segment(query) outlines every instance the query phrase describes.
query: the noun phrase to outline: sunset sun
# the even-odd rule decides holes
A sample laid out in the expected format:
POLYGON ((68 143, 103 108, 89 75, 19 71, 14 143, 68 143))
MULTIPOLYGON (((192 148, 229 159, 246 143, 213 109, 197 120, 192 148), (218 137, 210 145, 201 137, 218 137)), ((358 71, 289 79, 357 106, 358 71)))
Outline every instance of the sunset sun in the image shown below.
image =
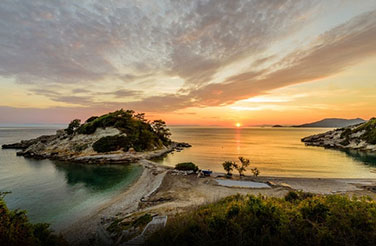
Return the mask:
POLYGON ((241 123, 238 122, 234 125, 238 128, 242 127, 241 126, 241 123))

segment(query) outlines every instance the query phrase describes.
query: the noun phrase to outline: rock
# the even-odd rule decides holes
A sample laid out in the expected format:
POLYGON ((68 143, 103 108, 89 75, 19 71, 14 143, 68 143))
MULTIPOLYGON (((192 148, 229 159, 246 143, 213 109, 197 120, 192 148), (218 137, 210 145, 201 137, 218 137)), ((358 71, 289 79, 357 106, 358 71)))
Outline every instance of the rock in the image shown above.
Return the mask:
POLYGON ((376 138, 375 134, 376 130, 376 119, 374 118, 369 121, 365 123, 353 126, 337 129, 323 133, 306 137, 300 140, 308 146, 319 146, 327 148, 331 148, 343 150, 356 150, 372 152, 376 152, 376 138))
POLYGON ((41 142, 42 143, 46 143, 55 138, 55 135, 44 135, 35 139, 25 140, 20 141, 22 142, 10 144, 6 144, 2 145, 2 148, 5 149, 26 149, 33 145, 41 142))
POLYGON ((186 147, 191 146, 187 143, 179 143, 173 142, 168 146, 159 146, 159 148, 152 151, 143 151, 137 152, 134 148, 130 148, 127 152, 120 150, 104 153, 97 153, 92 147, 95 142, 104 137, 119 135, 123 135, 126 136, 125 133, 121 133, 119 129, 112 127, 107 127, 103 128, 96 128, 95 132, 91 134, 80 134, 77 132, 69 136, 64 130, 58 130, 56 135, 45 135, 34 139, 26 140, 16 143, 3 145, 2 148, 20 149, 21 151, 17 152, 17 155, 37 159, 51 159, 91 164, 92 163, 101 164, 105 163, 112 164, 121 164, 139 161, 141 159, 150 159, 162 156, 177 149, 181 150, 186 147))
POLYGON ((289 185, 285 183, 280 183, 279 185, 282 187, 290 189, 291 189, 293 188, 289 185))
POLYGON ((176 143, 176 147, 179 148, 188 148, 193 146, 188 143, 182 142, 178 143, 176 143))
POLYGON ((133 148, 129 148, 128 152, 131 153, 136 153, 135 149, 133 148))

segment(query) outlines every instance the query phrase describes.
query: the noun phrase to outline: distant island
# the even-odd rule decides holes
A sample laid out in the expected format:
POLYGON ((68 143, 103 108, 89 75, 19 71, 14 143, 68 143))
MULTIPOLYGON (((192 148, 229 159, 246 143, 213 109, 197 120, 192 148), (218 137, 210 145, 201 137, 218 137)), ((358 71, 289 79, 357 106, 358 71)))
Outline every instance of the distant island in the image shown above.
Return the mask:
POLYGON ((294 126, 295 127, 310 127, 325 128, 344 127, 350 126, 353 125, 360 124, 365 122, 365 120, 360 118, 352 119, 331 118, 330 118, 328 118, 315 122, 310 123, 294 126))
POLYGON ((3 145, 2 148, 9 149, 22 149, 16 154, 22 156, 40 159, 54 159, 68 161, 87 163, 113 163, 132 162, 141 159, 148 159, 163 155, 176 149, 180 149, 186 147, 191 147, 186 143, 178 143, 171 141, 170 136, 171 134, 164 121, 160 120, 156 120, 151 122, 145 119, 144 113, 136 113, 132 110, 125 110, 121 109, 98 117, 96 116, 91 117, 82 124, 79 119, 73 120, 66 129, 58 130, 55 135, 46 135, 30 140, 24 140, 18 143, 8 144, 3 145))
POLYGON ((372 118, 367 122, 330 131, 320 134, 307 137, 302 139, 305 144, 311 146, 318 146, 330 148, 341 149, 347 149, 367 151, 376 152, 376 118, 372 118))

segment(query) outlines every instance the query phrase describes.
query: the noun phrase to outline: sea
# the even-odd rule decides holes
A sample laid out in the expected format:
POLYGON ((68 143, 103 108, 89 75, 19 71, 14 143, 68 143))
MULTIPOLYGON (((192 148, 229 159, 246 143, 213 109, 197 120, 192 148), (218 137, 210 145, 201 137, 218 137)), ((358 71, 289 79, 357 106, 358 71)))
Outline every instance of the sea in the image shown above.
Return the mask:
MULTIPOLYGON (((266 127, 252 128, 185 127, 171 127, 172 139, 176 141, 187 142, 193 146, 178 152, 173 152, 154 161, 165 165, 174 166, 178 163, 185 162, 193 162, 202 169, 209 169, 215 172, 224 172, 222 165, 223 161, 238 161, 239 157, 249 158, 251 164, 249 168, 258 167, 261 176, 324 178, 376 178, 376 156, 368 153, 343 151, 306 146, 301 142, 301 138, 326 131, 332 129, 314 128, 270 128, 266 127)), ((28 159, 16 155, 17 150, 0 149, 0 192, 11 192, 4 197, 9 209, 16 209, 25 210, 32 223, 41 222, 50 223, 53 229, 57 231, 68 226, 93 211, 125 190, 141 175, 142 169, 137 165, 84 165, 46 160, 38 160, 28 159)), ((35 125, 33 126, 15 126, 0 127, 0 144, 12 143, 48 134, 53 134, 62 126, 50 125, 35 125)), ((245 175, 252 175, 248 169, 245 175)))

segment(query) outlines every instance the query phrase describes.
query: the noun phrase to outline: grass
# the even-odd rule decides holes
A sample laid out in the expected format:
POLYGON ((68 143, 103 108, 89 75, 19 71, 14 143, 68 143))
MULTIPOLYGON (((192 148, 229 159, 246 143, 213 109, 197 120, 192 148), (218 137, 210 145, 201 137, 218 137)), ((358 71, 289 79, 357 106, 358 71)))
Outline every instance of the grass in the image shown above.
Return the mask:
POLYGON ((341 245, 376 245, 376 203, 367 198, 350 198, 338 195, 323 196, 306 193, 290 192, 286 197, 281 199, 250 195, 246 196, 239 195, 231 196, 214 203, 197 208, 185 214, 181 214, 170 220, 165 228, 153 234, 147 241, 147 245, 193 245, 230 245, 234 246, 241 245, 341 245))

